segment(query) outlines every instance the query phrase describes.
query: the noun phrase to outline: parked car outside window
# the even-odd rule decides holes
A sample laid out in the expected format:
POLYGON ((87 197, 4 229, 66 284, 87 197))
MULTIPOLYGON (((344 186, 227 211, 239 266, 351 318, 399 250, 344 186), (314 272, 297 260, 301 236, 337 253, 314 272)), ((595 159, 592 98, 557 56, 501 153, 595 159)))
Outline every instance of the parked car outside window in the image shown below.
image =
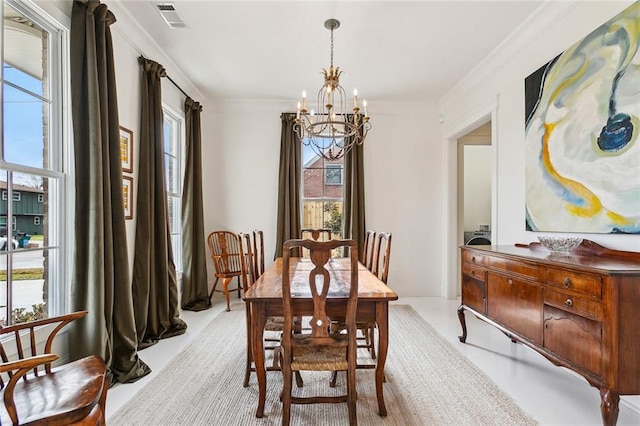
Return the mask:
MULTIPOLYGON (((0 237, 0 250, 2 251, 6 251, 7 249, 7 237, 0 237)), ((13 250, 14 248, 15 250, 18 246, 18 241, 14 239, 12 239, 13 250)))

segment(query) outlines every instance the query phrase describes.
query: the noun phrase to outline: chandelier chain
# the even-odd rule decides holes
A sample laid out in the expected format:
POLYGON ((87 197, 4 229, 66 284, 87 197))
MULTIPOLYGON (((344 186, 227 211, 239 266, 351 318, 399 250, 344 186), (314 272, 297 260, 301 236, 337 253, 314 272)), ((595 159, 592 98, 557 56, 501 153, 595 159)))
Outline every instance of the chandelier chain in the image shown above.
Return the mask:
POLYGON ((330 65, 333 69, 333 64, 334 64, 333 60, 334 56, 334 42, 333 31, 333 27, 331 28, 330 47, 330 65))

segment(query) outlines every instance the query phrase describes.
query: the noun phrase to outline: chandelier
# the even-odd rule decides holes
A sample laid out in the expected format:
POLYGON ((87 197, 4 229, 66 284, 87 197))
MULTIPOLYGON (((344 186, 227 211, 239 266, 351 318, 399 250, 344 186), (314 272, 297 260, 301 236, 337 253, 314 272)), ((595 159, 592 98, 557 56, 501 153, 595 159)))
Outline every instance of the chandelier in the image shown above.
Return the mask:
POLYGON ((297 105, 297 111, 294 128, 302 144, 311 147, 318 156, 328 160, 336 160, 341 158, 356 145, 362 145, 371 126, 369 119, 366 100, 362 100, 363 113, 360 112, 357 89, 354 89, 352 108, 349 108, 345 91, 339 83, 339 78, 342 73, 339 67, 334 67, 333 60, 333 31, 341 25, 337 19, 329 19, 325 21, 324 26, 331 31, 331 62, 328 70, 323 68, 324 82, 318 93, 317 100, 317 110, 308 110, 306 92, 302 91, 302 100, 297 105))

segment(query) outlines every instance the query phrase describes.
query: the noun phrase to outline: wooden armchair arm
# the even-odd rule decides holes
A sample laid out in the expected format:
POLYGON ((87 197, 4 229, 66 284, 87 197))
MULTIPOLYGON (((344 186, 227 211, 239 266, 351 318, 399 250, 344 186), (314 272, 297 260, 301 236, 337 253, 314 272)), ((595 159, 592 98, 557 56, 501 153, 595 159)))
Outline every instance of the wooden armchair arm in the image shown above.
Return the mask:
MULTIPOLYGON (((26 330, 28 330, 30 345, 30 354, 32 357, 37 355, 36 329, 43 326, 53 324, 58 324, 49 332, 42 354, 52 354, 52 349, 53 341, 59 331, 76 319, 81 318, 87 315, 88 311, 85 310, 49 318, 16 324, 4 327, 0 327, 0 337, 13 332, 16 343, 16 349, 18 358, 23 359, 27 358, 22 347, 20 335, 26 330)), ((45 364, 46 373, 50 373, 51 365, 51 361, 45 364)), ((2 361, 6 362, 9 361, 3 353, 2 361)))
POLYGON ((14 361, 11 361, 0 364, 0 372, 10 372, 10 379, 4 390, 4 402, 5 408, 11 419, 14 424, 18 424, 18 417, 14 399, 14 389, 19 379, 31 370, 42 365, 49 365, 60 357, 56 354, 44 354, 14 361))

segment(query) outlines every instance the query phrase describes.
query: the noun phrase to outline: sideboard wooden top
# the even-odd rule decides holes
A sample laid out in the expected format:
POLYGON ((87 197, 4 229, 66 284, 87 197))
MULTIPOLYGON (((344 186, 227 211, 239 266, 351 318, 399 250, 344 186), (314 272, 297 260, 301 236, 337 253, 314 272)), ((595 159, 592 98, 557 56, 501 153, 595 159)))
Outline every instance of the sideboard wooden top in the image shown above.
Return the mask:
POLYGON ((606 248, 588 240, 583 240, 582 244, 568 254, 560 253, 552 253, 539 243, 535 242, 528 244, 502 245, 482 246, 484 245, 461 246, 461 248, 472 250, 483 251, 490 253, 523 258, 529 258, 536 261, 541 261, 550 265, 566 267, 575 267, 609 271, 619 273, 636 273, 640 271, 640 252, 619 251, 606 248))

